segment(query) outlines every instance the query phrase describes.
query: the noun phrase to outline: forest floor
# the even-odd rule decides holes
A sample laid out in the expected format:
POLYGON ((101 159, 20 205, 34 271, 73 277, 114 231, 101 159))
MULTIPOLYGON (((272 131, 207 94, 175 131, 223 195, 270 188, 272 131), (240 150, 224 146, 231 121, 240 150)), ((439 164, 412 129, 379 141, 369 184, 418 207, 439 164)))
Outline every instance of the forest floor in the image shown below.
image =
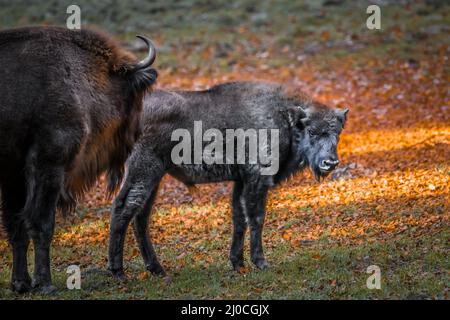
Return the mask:
MULTIPOLYGON (((110 201, 105 196, 104 182, 100 181, 79 206, 75 215, 65 219, 59 217, 53 243, 52 264, 54 279, 59 290, 50 299, 154 299, 158 298, 301 299, 447 299, 450 282, 449 240, 450 186, 450 130, 449 53, 450 10, 448 5, 434 7, 418 1, 405 1, 405 5, 386 0, 382 8, 382 30, 369 30, 364 26, 367 16, 363 2, 347 1, 339 6, 322 5, 320 1, 293 1, 259 2, 243 0, 214 5, 191 0, 189 10, 178 4, 168 8, 170 2, 156 1, 139 11, 127 30, 125 26, 130 19, 123 9, 104 22, 114 24, 116 33, 134 50, 140 49, 133 37, 139 30, 153 38, 160 49, 155 67, 159 70, 158 88, 203 89, 220 82, 236 80, 263 80, 280 82, 295 90, 301 90, 320 101, 336 107, 349 107, 350 111, 339 147, 341 163, 336 176, 319 184, 306 171, 272 190, 268 202, 264 236, 265 251, 271 267, 265 271, 256 270, 248 261, 248 238, 246 245, 247 269, 241 275, 232 271, 227 258, 231 240, 230 183, 200 185, 198 193, 191 195, 183 185, 168 176, 163 180, 151 220, 151 235, 161 262, 168 273, 167 277, 156 277, 146 273, 132 234, 128 234, 125 247, 125 265, 129 281, 117 283, 106 272, 110 201), (66 290, 67 266, 79 264, 82 274, 82 290, 66 290), (367 267, 377 265, 381 271, 381 290, 371 290, 366 287, 367 267)), ((0 235, 0 298, 15 299, 48 298, 33 294, 18 296, 9 291, 11 252, 4 235, 0 235)), ((51 16, 35 17, 35 23, 59 23, 51 16)), ((0 18, 12 17, 12 11, 5 7, 0 13, 0 18)), ((30 23, 25 17, 20 24, 30 23)))

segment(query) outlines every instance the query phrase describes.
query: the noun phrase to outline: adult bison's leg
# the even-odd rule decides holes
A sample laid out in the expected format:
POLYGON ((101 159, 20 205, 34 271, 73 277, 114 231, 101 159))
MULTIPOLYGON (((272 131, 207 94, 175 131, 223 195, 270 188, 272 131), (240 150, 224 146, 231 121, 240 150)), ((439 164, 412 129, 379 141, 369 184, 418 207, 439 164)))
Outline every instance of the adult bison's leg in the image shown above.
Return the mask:
POLYGON ((20 213, 25 203, 25 179, 18 174, 8 178, 1 184, 2 198, 3 222, 8 235, 8 239, 13 249, 13 264, 11 282, 11 286, 12 290, 18 293, 23 293, 31 290, 31 279, 28 273, 27 266, 27 252, 29 244, 29 236, 26 229, 25 223, 20 213))
POLYGON ((244 183, 243 194, 250 233, 250 247, 251 261, 260 269, 265 269, 269 266, 263 254, 262 237, 262 233, 265 216, 265 210, 268 188, 267 186, 260 183, 255 183, 244 183))
POLYGON ((247 224, 245 220, 245 215, 244 211, 242 194, 243 186, 241 181, 236 181, 233 188, 232 203, 233 230, 232 242, 230 252, 230 259, 232 266, 235 271, 240 271, 244 264, 243 252, 244 246, 244 239, 247 227, 247 224))
POLYGON ((109 252, 109 264, 108 269, 119 279, 124 279, 125 275, 123 269, 123 248, 127 229, 131 219, 145 211, 147 206, 151 201, 152 193, 157 187, 164 173, 161 161, 149 154, 147 150, 140 153, 138 145, 134 154, 128 159, 129 166, 127 176, 124 184, 113 204, 112 209, 110 229, 109 252))
MULTIPOLYGON (((27 198, 24 210, 24 216, 27 221, 29 232, 34 244, 35 256, 35 265, 33 281, 33 287, 45 294, 53 292, 56 288, 52 285, 50 265, 50 248, 54 230, 56 205, 64 182, 64 167, 49 159, 47 155, 51 153, 41 151, 41 154, 31 151, 26 165, 27 193, 27 198)), ((55 156, 52 152, 51 157, 55 156)))
POLYGON ((149 237, 148 228, 148 222, 150 213, 157 194, 158 186, 156 186, 152 192, 144 208, 141 212, 138 212, 134 218, 133 224, 134 234, 139 246, 140 250, 142 256, 147 270, 154 274, 161 275, 165 275, 165 271, 158 261, 156 254, 151 241, 149 237))

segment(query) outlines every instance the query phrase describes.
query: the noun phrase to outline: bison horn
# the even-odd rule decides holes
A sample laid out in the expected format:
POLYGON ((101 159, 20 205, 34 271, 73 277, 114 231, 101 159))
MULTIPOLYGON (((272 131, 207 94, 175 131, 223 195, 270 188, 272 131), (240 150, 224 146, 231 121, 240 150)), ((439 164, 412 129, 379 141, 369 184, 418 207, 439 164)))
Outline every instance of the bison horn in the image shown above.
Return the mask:
POLYGON ((146 38, 148 37, 138 35, 137 37, 144 41, 148 47, 148 54, 146 58, 141 61, 136 65, 135 70, 142 69, 144 69, 152 65, 156 57, 156 51, 155 47, 150 39, 146 38))

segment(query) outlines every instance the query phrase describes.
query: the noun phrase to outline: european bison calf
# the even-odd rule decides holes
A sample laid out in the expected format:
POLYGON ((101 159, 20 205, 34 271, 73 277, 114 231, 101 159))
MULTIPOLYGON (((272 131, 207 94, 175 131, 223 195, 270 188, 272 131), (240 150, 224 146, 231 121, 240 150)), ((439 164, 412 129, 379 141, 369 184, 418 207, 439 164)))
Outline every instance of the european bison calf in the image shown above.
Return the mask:
POLYGON ((309 167, 318 180, 327 175, 338 165, 337 146, 340 134, 346 119, 347 110, 333 110, 321 104, 287 93, 283 87, 274 84, 243 82, 221 84, 205 91, 192 92, 180 91, 175 92, 155 91, 144 99, 143 132, 127 162, 127 171, 124 184, 113 205, 110 235, 109 268, 117 277, 123 277, 123 245, 127 226, 133 217, 134 230, 147 270, 161 275, 165 272, 158 261, 147 233, 148 218, 161 178, 167 173, 189 186, 194 184, 224 181, 234 181, 232 200, 233 220, 234 227, 230 255, 231 264, 236 271, 243 267, 243 253, 244 235, 248 226, 250 230, 250 248, 251 260, 260 270, 269 266, 263 254, 262 235, 267 194, 270 188, 300 170, 309 167))
POLYGON ((141 37, 149 47, 148 57, 138 63, 132 55, 124 51, 108 36, 89 30, 73 31, 55 27, 32 27, 0 31, 0 180, 2 219, 13 251, 12 290, 19 292, 29 291, 32 286, 46 293, 53 291, 50 268, 50 247, 54 229, 55 211, 57 207, 66 210, 74 207, 76 199, 94 183, 99 175, 108 172, 110 190, 115 189, 121 182, 123 166, 140 132, 140 118, 144 94, 157 78, 156 71, 150 68, 155 58, 155 49, 148 39, 141 37), (35 257, 34 277, 32 282, 27 269, 27 254, 30 238, 34 241, 35 257))

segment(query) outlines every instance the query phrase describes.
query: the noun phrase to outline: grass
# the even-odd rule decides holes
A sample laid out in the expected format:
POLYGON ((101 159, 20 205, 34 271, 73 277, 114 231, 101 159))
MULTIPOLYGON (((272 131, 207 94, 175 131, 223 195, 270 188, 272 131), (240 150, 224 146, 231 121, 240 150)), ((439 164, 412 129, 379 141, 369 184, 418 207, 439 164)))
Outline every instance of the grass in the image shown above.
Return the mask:
MULTIPOLYGON (((144 268, 140 257, 136 257, 126 262, 129 279, 126 283, 118 283, 107 274, 103 267, 81 267, 82 275, 81 290, 66 290, 66 264, 60 264, 55 268, 54 277, 59 292, 51 296, 40 296, 33 293, 19 297, 25 299, 173 299, 437 299, 447 298, 450 264, 448 252, 449 231, 418 239, 407 237, 385 242, 343 247, 338 246, 330 247, 323 240, 314 244, 297 248, 293 248, 286 244, 270 249, 267 253, 272 266, 269 270, 261 271, 251 267, 246 274, 237 274, 230 269, 225 251, 214 249, 214 244, 207 248, 194 247, 181 257, 180 252, 165 246, 158 247, 157 251, 168 268, 168 276, 164 278, 152 276, 142 276, 144 268), (381 289, 367 289, 366 282, 369 275, 366 271, 369 265, 378 265, 381 270, 381 289), (205 265, 205 260, 196 258, 194 253, 198 250, 205 250, 213 263, 205 265)), ((57 247, 52 254, 60 261, 72 261, 79 256, 74 247, 57 247)), ((0 285, 0 296, 7 299, 19 298, 8 290, 8 270, 3 270, 0 285)), ((91 256, 104 256, 106 252, 102 246, 94 246, 90 248, 91 256)))

